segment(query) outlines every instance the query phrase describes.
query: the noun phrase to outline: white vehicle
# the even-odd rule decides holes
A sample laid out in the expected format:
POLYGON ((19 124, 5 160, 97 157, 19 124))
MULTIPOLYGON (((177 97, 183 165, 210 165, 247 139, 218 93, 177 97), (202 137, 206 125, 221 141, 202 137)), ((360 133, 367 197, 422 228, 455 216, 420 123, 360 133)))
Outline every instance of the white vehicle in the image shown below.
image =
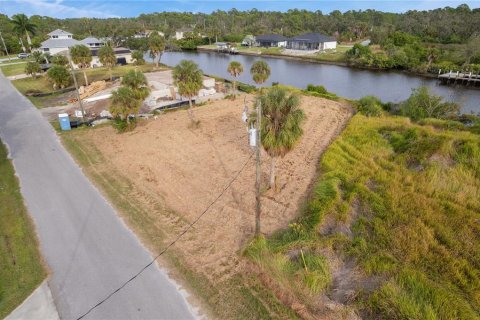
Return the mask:
POLYGON ((18 58, 23 59, 30 57, 30 54, 28 53, 19 53, 17 56, 18 58))

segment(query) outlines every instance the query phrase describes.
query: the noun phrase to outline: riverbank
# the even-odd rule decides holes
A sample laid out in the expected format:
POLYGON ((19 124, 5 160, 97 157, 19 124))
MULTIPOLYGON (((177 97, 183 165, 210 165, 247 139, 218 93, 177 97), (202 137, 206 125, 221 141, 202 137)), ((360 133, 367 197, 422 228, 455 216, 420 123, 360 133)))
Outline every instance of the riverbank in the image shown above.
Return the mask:
MULTIPOLYGON (((405 70, 387 69, 381 69, 377 68, 354 65, 349 63, 345 61, 325 60, 318 57, 318 58, 306 56, 296 56, 280 53, 276 54, 268 53, 261 53, 243 51, 239 51, 238 55, 252 56, 257 57, 261 57, 290 60, 310 62, 320 64, 333 65, 351 68, 353 69, 366 70, 374 72, 389 72, 405 74, 421 77, 429 79, 437 79, 439 75, 430 73, 422 73, 405 70)), ((199 46, 196 51, 203 52, 213 53, 218 54, 229 54, 227 53, 222 53, 215 49, 204 46, 199 46)))

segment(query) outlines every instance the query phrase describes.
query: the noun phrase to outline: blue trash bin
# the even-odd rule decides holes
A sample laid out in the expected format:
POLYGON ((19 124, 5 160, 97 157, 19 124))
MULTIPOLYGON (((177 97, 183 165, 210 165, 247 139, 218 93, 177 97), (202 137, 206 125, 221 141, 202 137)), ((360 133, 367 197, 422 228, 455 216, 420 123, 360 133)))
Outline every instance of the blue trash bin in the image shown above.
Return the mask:
POLYGON ((59 121, 61 129, 64 131, 72 130, 71 129, 70 123, 69 116, 67 113, 61 113, 63 114, 58 114, 59 121))

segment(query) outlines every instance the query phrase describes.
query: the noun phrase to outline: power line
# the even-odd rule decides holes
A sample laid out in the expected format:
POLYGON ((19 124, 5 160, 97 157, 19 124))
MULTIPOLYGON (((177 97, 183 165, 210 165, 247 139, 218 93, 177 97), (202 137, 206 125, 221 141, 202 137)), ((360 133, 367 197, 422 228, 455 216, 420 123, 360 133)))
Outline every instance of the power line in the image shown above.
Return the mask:
POLYGON ((231 180, 222 191, 206 208, 187 228, 183 231, 167 246, 155 257, 146 265, 141 269, 133 276, 112 292, 106 297, 93 306, 85 313, 76 319, 78 320, 82 319, 95 309, 111 298, 115 294, 125 287, 129 283, 133 281, 136 278, 144 271, 149 267, 162 255, 171 247, 197 223, 207 212, 222 196, 230 187, 244 169, 252 157, 254 153, 252 153, 235 176, 231 180))

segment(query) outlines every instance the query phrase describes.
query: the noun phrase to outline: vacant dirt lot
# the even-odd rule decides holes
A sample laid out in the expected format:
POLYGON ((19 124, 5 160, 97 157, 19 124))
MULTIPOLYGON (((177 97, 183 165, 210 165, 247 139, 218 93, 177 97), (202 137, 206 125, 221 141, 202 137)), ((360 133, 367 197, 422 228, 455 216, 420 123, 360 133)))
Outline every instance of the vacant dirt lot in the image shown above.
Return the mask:
MULTIPOLYGON (((244 103, 243 96, 235 101, 225 100, 217 101, 195 109, 196 116, 200 121, 200 128, 191 128, 187 111, 179 111, 162 114, 156 119, 141 124, 134 132, 119 135, 110 126, 86 131, 84 139, 91 141, 107 161, 107 165, 126 176, 138 191, 164 203, 168 212, 152 209, 151 215, 158 215, 159 227, 173 239, 187 223, 191 222, 212 202, 247 161, 247 166, 232 186, 184 238, 176 244, 192 268, 203 273, 211 280, 218 281, 234 273, 239 264, 238 252, 254 232, 254 191, 255 169, 254 157, 249 158, 253 151, 248 145, 247 130, 241 119, 244 103)), ((284 227, 297 215, 299 207, 316 173, 316 166, 322 152, 343 126, 350 116, 349 109, 339 103, 312 97, 302 97, 302 106, 307 116, 304 126, 304 135, 297 147, 284 158, 277 161, 278 192, 265 191, 262 198, 262 231, 267 234, 284 227)), ((270 161, 268 155, 263 153, 263 168, 266 184, 270 161)), ((247 96, 247 100, 252 100, 253 96, 247 96)))

